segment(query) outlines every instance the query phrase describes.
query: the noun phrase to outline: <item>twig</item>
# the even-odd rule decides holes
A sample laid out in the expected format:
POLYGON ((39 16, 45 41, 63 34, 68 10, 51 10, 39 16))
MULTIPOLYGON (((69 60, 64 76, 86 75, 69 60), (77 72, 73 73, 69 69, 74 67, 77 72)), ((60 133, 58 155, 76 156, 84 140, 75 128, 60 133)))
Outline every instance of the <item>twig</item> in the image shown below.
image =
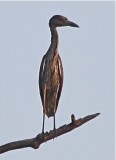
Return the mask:
POLYGON ((55 130, 57 131, 55 133, 54 130, 52 130, 48 133, 49 132, 44 133, 44 136, 43 134, 39 134, 34 138, 22 140, 17 141, 5 144, 5 145, 0 146, 0 154, 4 153, 5 152, 13 150, 18 149, 29 147, 33 148, 34 149, 40 148, 39 147, 40 145, 45 142, 52 139, 57 138, 57 137, 62 135, 78 127, 91 120, 99 115, 100 115, 100 113, 96 113, 96 114, 85 116, 87 117, 81 118, 76 120, 74 115, 71 115, 71 123, 62 126, 55 130))

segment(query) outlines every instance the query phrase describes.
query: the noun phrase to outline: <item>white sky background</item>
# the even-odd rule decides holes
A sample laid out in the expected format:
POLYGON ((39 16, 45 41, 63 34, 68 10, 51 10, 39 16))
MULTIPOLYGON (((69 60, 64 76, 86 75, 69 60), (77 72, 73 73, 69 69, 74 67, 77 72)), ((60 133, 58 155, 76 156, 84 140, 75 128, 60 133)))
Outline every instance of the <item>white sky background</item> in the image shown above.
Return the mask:
MULTIPOLYGON (((62 60, 64 68, 64 85, 58 109, 56 115, 56 126, 59 127, 70 122, 70 117, 72 113, 78 118, 94 113, 101 112, 100 116, 71 132, 41 145, 37 151, 30 148, 12 151, 0 155, 0 160, 22 160, 20 159, 36 160, 40 159, 44 160, 49 159, 54 160, 64 159, 68 160, 72 159, 87 160, 114 160, 114 53, 115 55, 114 43, 115 36, 114 32, 115 28, 114 11, 114 2, 0 2, 0 145, 17 140, 34 137, 41 132, 42 124, 42 107, 39 94, 38 85, 38 72, 42 56, 45 54, 50 44, 50 33, 48 25, 48 22, 51 17, 56 14, 60 14, 65 16, 70 20, 78 24, 80 28, 63 27, 58 29, 60 39, 59 50, 62 60)), ((53 119, 46 118, 45 127, 45 131, 48 131, 53 128, 53 119)))

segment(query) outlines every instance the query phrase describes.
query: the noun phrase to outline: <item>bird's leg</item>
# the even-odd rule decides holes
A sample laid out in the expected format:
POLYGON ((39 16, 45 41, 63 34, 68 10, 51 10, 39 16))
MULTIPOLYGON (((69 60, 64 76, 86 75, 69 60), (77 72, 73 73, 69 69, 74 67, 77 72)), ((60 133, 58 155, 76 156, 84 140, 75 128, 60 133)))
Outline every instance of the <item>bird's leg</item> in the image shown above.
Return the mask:
MULTIPOLYGON (((55 112, 56 108, 54 111, 54 131, 56 138, 57 136, 57 134, 55 124, 55 112)), ((56 100, 58 95, 59 85, 58 85, 56 89, 56 91, 55 100, 56 100)), ((57 106, 57 104, 54 105, 57 106)), ((55 102, 56 104, 56 101, 55 102)))
POLYGON ((45 114, 43 110, 43 123, 42 130, 42 134, 45 140, 44 133, 44 126, 45 118, 45 114))
POLYGON ((44 129, 45 117, 45 112, 43 110, 43 120, 42 131, 42 135, 44 139, 45 143, 46 141, 44 134, 44 129))
POLYGON ((44 127, 45 117, 45 109, 46 103, 45 105, 46 100, 45 102, 46 98, 46 85, 45 83, 44 90, 44 98, 43 111, 43 123, 42 130, 42 134, 44 138, 45 141, 44 131, 44 127))
POLYGON ((55 124, 55 112, 54 115, 54 133, 57 138, 57 136, 55 124))
POLYGON ((54 116, 54 132, 56 128, 55 127, 55 113, 54 116))

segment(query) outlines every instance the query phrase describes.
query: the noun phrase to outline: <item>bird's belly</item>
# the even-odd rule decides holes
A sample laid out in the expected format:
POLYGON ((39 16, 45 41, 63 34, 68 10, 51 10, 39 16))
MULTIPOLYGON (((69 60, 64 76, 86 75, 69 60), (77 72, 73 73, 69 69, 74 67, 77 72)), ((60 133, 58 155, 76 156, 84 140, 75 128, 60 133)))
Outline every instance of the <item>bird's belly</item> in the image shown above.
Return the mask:
POLYGON ((53 75, 52 73, 51 80, 50 78, 48 82, 47 80, 46 89, 46 115, 49 117, 54 116, 54 115, 56 111, 57 106, 56 105, 57 97, 59 86, 59 81, 58 72, 55 71, 53 75))

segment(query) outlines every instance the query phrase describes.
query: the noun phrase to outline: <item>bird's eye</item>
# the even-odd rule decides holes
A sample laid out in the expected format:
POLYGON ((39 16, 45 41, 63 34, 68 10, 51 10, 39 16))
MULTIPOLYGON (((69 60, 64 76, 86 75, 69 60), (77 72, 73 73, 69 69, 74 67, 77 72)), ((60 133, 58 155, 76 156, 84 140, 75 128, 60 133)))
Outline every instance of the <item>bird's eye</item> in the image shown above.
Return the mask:
POLYGON ((69 20, 65 17, 62 17, 61 15, 60 20, 60 21, 64 21, 69 20))

